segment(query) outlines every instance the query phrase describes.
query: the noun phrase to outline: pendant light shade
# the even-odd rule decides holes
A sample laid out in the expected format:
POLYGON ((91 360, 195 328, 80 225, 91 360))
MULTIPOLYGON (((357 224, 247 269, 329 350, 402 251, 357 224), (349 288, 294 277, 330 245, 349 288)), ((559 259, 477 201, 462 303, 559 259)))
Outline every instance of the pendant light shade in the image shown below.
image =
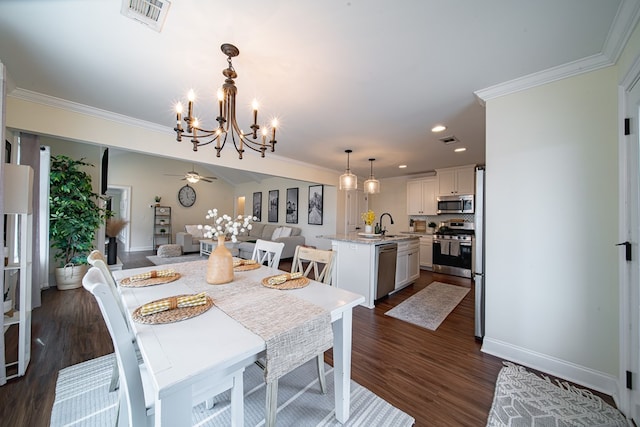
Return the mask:
POLYGON ((369 160, 371 164, 371 170, 370 177, 364 183, 364 192, 370 194, 376 194, 380 193, 380 184, 379 180, 375 179, 373 172, 373 161, 375 161, 375 158, 370 158, 369 160))
POLYGON ((339 185, 339 189, 348 191, 357 189, 357 176, 350 171, 349 162, 349 154, 353 151, 349 149, 344 151, 347 153, 347 167, 345 173, 340 176, 339 185))

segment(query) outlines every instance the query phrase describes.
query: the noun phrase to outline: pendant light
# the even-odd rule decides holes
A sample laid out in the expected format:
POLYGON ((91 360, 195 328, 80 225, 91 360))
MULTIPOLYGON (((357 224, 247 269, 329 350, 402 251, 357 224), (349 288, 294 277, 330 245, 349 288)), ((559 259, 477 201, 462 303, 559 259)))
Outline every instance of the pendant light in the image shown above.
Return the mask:
POLYGON ((370 158, 369 160, 371 163, 371 170, 370 177, 364 183, 364 192, 370 194, 376 194, 380 193, 380 184, 379 180, 375 179, 373 172, 373 161, 375 161, 375 158, 370 158))
POLYGON ((346 170, 344 174, 340 176, 340 184, 339 189, 348 191, 357 189, 357 176, 351 173, 349 165, 349 155, 353 150, 348 149, 344 151, 347 153, 347 166, 346 170))

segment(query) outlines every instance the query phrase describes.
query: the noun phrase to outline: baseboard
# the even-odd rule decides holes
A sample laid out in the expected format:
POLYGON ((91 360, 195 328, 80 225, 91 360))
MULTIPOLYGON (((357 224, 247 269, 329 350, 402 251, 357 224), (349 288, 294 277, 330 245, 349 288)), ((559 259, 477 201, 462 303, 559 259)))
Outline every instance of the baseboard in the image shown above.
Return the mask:
POLYGON ((132 252, 150 251, 154 249, 153 246, 144 246, 142 247, 131 247, 130 246, 129 251, 132 252))
POLYGON ((619 401, 618 390, 618 378, 605 373, 601 372, 544 354, 539 353, 498 340, 484 337, 481 351, 545 373, 574 383, 611 396, 618 405, 619 401))

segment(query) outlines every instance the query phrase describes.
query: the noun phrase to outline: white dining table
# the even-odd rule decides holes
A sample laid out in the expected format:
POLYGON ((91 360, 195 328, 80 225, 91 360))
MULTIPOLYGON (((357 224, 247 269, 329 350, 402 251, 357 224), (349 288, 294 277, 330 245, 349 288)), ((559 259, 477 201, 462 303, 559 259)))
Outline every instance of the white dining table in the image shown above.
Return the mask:
MULTIPOLYGON (((194 395, 206 395, 208 390, 240 368, 248 366, 263 356, 266 348, 265 341, 215 306, 198 316, 179 322, 163 324, 144 324, 133 321, 131 314, 137 308, 146 303, 171 296, 194 293, 183 277, 170 283, 143 287, 119 287, 122 300, 127 308, 129 319, 146 366, 154 384, 156 426, 191 426, 192 399, 194 395)), ((299 289, 271 291, 287 293, 317 305, 330 313, 333 333, 333 349, 336 419, 343 424, 349 419, 352 334, 352 309, 364 301, 364 296, 311 280, 308 286, 299 289)), ((118 280, 152 270, 175 269, 184 275, 201 273, 204 261, 114 271, 113 275, 118 280)), ((236 279, 260 281, 265 277, 283 272, 262 265, 259 269, 235 273, 236 279)), ((201 282, 206 283, 203 273, 201 282)), ((233 283, 221 286, 233 286, 233 283)))

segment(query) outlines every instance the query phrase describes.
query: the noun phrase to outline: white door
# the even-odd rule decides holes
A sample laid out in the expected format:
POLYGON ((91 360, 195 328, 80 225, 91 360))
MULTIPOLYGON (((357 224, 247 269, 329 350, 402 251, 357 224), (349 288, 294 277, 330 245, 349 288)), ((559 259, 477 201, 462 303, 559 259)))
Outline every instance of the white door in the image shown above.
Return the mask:
POLYGON ((345 191, 346 218, 345 219, 345 233, 351 233, 359 231, 363 228, 363 222, 361 219, 361 213, 367 211, 367 197, 362 190, 357 190, 353 191, 345 191))
POLYGON ((619 392, 621 399, 620 409, 637 423, 640 419, 640 273, 640 209, 639 205, 640 195, 640 129, 638 125, 640 106, 640 84, 636 82, 640 76, 640 64, 637 68, 636 78, 629 80, 634 82, 623 88, 626 101, 623 107, 626 111, 625 117, 629 118, 629 135, 622 137, 619 150, 620 178, 620 199, 621 203, 620 242, 631 241, 632 261, 626 261, 624 245, 620 247, 619 265, 620 273, 620 305, 621 350, 619 392), (627 370, 632 373, 632 390, 626 389, 627 370))

